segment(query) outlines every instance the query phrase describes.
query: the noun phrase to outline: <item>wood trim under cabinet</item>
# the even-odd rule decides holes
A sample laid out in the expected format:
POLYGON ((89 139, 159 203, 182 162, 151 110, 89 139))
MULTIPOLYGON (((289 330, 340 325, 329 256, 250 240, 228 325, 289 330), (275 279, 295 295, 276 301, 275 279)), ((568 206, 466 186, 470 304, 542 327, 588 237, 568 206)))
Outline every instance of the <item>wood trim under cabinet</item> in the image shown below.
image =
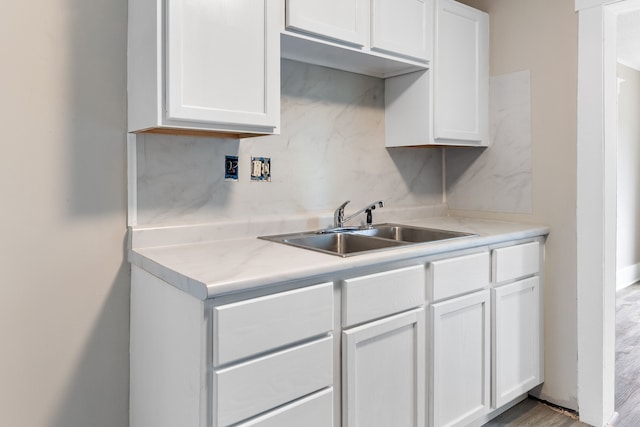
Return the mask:
POLYGON ((245 133, 227 132, 204 130, 185 129, 173 128, 152 128, 134 132, 134 134, 159 134, 168 135, 187 136, 234 139, 239 139, 269 135, 268 133, 245 133))

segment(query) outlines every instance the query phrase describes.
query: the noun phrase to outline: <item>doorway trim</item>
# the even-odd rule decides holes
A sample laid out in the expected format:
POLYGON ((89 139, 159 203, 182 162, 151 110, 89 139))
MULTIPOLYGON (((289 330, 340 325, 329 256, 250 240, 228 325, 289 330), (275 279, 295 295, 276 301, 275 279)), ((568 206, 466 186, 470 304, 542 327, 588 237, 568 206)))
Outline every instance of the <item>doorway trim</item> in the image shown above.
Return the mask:
POLYGON ((579 21, 578 58, 577 183, 577 301, 578 325, 578 404, 581 421, 597 426, 604 426, 615 417, 615 301, 616 281, 616 223, 617 205, 616 201, 617 173, 617 73, 616 69, 617 17, 620 13, 640 9, 640 0, 576 0, 575 5, 579 21))

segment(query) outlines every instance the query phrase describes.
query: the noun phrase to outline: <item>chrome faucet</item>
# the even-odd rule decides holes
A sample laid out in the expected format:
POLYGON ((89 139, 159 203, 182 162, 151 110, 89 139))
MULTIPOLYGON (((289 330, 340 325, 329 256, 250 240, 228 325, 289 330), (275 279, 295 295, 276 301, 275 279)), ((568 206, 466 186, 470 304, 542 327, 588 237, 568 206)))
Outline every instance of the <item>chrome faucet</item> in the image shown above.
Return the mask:
POLYGON ((344 209, 350 201, 346 201, 335 210, 334 215, 334 228, 344 228, 344 224, 358 215, 366 212, 366 223, 367 227, 371 227, 373 222, 372 217, 372 212, 376 207, 377 204, 380 208, 384 207, 383 201, 378 201, 371 203, 367 205, 362 209, 351 215, 346 218, 344 216, 344 209))

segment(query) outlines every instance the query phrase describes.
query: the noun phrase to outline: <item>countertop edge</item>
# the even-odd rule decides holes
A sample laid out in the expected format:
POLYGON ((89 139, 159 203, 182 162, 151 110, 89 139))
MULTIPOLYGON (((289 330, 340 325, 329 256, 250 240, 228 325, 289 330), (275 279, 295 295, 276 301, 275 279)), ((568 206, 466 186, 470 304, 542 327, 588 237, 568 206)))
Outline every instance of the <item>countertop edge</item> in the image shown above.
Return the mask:
MULTIPOLYGON (((274 285, 332 274, 337 274, 354 269, 371 267, 377 264, 399 262, 412 259, 433 256, 440 254, 494 245, 506 242, 546 236, 550 231, 549 227, 539 225, 508 223, 513 227, 521 226, 521 229, 489 234, 472 236, 467 238, 428 244, 420 244, 373 253, 344 258, 318 253, 303 253, 310 261, 318 257, 331 257, 329 258, 317 258, 320 263, 311 263, 302 267, 272 270, 242 278, 221 278, 217 280, 203 280, 179 267, 180 263, 163 262, 157 257, 147 254, 150 249, 130 249, 129 254, 129 261, 134 265, 150 273, 177 288, 201 300, 219 297, 224 295, 242 292, 274 285)), ((263 251, 281 249, 277 246, 285 246, 272 242, 263 242, 264 247, 258 249, 263 251)), ((194 250, 194 245, 159 248, 179 254, 182 247, 194 250)), ((237 245, 242 245, 244 241, 247 246, 255 245, 256 238, 244 238, 233 242, 237 245)), ((500 221, 491 221, 467 219, 470 223, 500 224, 500 221)), ((289 248, 298 251, 306 251, 303 249, 289 248)), ((213 264, 208 270, 216 270, 213 264)), ((224 244, 221 240, 220 245, 224 244)))

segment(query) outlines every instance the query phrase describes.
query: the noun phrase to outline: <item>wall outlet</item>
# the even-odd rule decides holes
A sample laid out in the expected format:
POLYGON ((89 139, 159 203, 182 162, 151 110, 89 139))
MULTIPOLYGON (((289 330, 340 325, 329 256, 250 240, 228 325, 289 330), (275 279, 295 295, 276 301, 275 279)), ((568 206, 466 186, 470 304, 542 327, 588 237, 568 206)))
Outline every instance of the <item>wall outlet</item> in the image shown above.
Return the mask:
POLYGON ((225 158, 225 181, 238 181, 238 156, 234 156, 226 155, 225 158))
POLYGON ((271 182, 271 165, 270 158, 260 157, 251 157, 251 181, 256 182, 271 182))

